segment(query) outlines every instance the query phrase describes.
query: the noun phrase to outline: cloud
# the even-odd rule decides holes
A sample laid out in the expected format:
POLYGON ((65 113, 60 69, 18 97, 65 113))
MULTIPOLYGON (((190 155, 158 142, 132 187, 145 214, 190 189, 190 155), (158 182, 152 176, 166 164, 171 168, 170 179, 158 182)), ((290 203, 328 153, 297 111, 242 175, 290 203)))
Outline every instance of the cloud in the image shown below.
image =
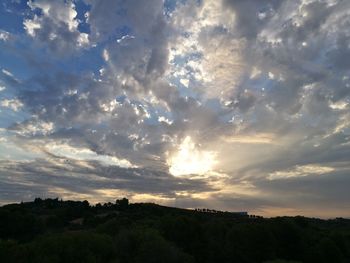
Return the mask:
POLYGON ((311 165, 297 166, 292 169, 285 171, 277 171, 269 174, 268 179, 271 180, 282 179, 286 178, 301 177, 311 175, 321 175, 326 173, 330 173, 334 171, 334 168, 325 166, 313 165, 309 164, 311 165))
POLYGON ((263 1, 251 0, 246 1, 232 0, 224 0, 224 8, 226 7, 231 8, 235 15, 235 22, 234 26, 238 31, 240 37, 244 37, 248 39, 254 39, 270 18, 274 16, 279 8, 281 4, 288 2, 288 1, 262 0, 263 1))
POLYGON ((194 1, 190 1, 180 6, 174 12, 172 18, 172 22, 175 28, 181 32, 175 39, 176 40, 171 46, 170 62, 172 66, 169 73, 174 76, 190 79, 199 87, 195 91, 210 98, 220 98, 226 96, 229 92, 235 88, 242 68, 242 63, 240 53, 240 49, 244 46, 244 41, 233 37, 232 24, 233 26, 234 17, 232 13, 224 9, 220 1, 205 1, 195 4, 194 1))
POLYGON ((10 77, 12 77, 13 79, 14 76, 11 72, 5 69, 2 69, 2 73, 7 76, 10 77))
POLYGON ((333 214, 338 214, 347 217, 348 204, 347 201, 349 198, 348 192, 344 186, 347 184, 349 179, 347 175, 348 171, 348 167, 343 166, 339 171, 335 171, 317 176, 317 180, 312 176, 307 176, 303 177, 278 180, 278 179, 267 182, 263 180, 255 184, 263 191, 270 193, 270 198, 278 200, 279 199, 280 207, 293 207, 293 209, 299 209, 299 214, 314 214, 318 216, 327 217, 331 216, 333 214), (334 204, 334 209, 324 209, 324 207, 333 206, 334 204))
MULTIPOLYGON (((28 151, 36 151, 41 158, 24 164, 18 152, 7 158, 17 174, 30 174, 20 188, 25 197, 25 188, 33 182, 32 192, 61 195, 109 199, 115 194, 130 193, 137 200, 153 200, 151 196, 164 203, 192 207, 199 205, 228 209, 232 207, 245 211, 244 206, 263 213, 283 211, 294 214, 300 211, 315 212, 327 198, 344 206, 345 195, 340 181, 346 182, 345 173, 350 154, 350 88, 348 53, 349 31, 348 1, 236 0, 177 1, 173 8, 167 8, 167 2, 159 0, 143 1, 50 1, 39 0, 28 2, 25 14, 19 17, 25 28, 1 29, 4 62, 0 73, 1 95, 1 107, 10 109, 0 119, 0 125, 7 128, 8 134, 1 137, 4 145, 16 144, 28 151), (175 178, 169 172, 182 170, 189 161, 195 163, 196 168, 185 171, 186 176, 175 178), (326 192, 327 179, 342 191, 326 192), (181 149, 186 138, 190 138, 184 159, 181 149), (111 174, 118 174, 123 180, 116 179, 111 174)), ((9 178, 3 185, 14 187, 9 178)), ((3 163, 1 169, 13 175, 3 163)))
POLYGON ((1 41, 5 41, 9 40, 10 36, 10 33, 6 31, 2 30, 0 30, 0 39, 1 41))
POLYGON ((27 34, 47 46, 51 51, 61 55, 72 52, 77 49, 89 46, 89 42, 88 33, 80 32, 78 28, 79 24, 79 20, 77 18, 77 11, 74 3, 70 1, 66 2, 62 1, 58 1, 54 2, 45 0, 38 0, 34 1, 29 1, 28 5, 33 13, 32 18, 25 19, 23 23, 27 34), (42 11, 38 14, 37 10, 42 11))
POLYGON ((13 124, 9 129, 9 130, 14 131, 18 134, 25 136, 34 136, 40 134, 45 135, 49 134, 54 131, 54 124, 51 122, 44 122, 40 120, 34 118, 22 122, 20 123, 13 124))
POLYGON ((60 157, 73 159, 78 160, 95 160, 99 162, 108 166, 109 165, 119 166, 125 168, 130 168, 134 166, 128 161, 124 159, 122 160, 112 156, 99 155, 89 149, 85 148, 75 148, 66 144, 62 144, 53 143, 45 145, 45 150, 49 153, 60 157))
POLYGON ((210 187, 202 180, 198 180, 194 181, 186 179, 175 178, 166 173, 161 173, 156 171, 134 168, 123 168, 115 166, 105 166, 93 161, 83 161, 74 159, 64 158, 52 155, 51 157, 45 160, 39 159, 29 162, 14 162, 0 161, 0 166, 3 174, 0 178, 2 190, 6 199, 10 201, 15 200, 19 197, 25 200, 29 200, 40 194, 43 196, 59 196, 65 198, 72 196, 80 197, 84 198, 88 197, 92 202, 110 201, 119 197, 114 195, 116 192, 125 193, 132 198, 134 195, 139 199, 140 195, 147 194, 156 196, 158 195, 170 198, 178 191, 198 192, 203 190, 210 191, 210 187), (113 193, 113 189, 116 191, 111 195, 106 194, 109 192, 113 193), (24 178, 21 174, 25 174, 24 178), (104 191, 104 195, 100 194, 104 191))
POLYGON ((3 107, 8 108, 12 110, 17 112, 18 111, 24 106, 22 102, 20 100, 16 99, 5 99, 1 101, 0 104, 3 107))

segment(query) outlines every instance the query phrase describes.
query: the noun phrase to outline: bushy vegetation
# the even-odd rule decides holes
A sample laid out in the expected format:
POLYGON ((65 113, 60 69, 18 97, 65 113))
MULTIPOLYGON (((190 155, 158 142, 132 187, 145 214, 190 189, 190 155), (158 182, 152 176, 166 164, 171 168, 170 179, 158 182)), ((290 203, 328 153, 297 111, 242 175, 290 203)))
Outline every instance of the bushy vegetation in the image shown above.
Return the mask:
POLYGON ((118 200, 114 203, 98 204, 91 207, 88 202, 66 201, 55 199, 37 199, 33 202, 7 205, 0 208, 0 262, 101 262, 117 262, 124 263, 143 262, 147 263, 166 262, 245 262, 285 263, 312 262, 323 263, 350 262, 350 220, 344 219, 324 220, 301 217, 281 217, 268 219, 240 214, 210 210, 189 210, 166 207, 153 204, 129 204, 127 199, 118 200))

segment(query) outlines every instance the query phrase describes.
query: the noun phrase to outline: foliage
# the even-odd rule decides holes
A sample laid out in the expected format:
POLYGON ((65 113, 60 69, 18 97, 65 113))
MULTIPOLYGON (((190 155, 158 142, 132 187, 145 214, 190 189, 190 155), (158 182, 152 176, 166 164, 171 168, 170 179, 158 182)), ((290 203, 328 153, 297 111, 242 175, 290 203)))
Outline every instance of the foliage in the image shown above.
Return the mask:
POLYGON ((90 206, 88 202, 64 201, 57 199, 43 199, 38 198, 33 202, 7 205, 0 208, 0 262, 110 262, 129 263, 144 262, 148 263, 167 262, 191 262, 294 263, 350 262, 350 220, 340 218, 332 220, 324 220, 301 217, 288 217, 266 218, 251 216, 241 213, 232 213, 206 209, 196 210, 179 209, 150 204, 130 204, 126 198, 109 203, 90 206))

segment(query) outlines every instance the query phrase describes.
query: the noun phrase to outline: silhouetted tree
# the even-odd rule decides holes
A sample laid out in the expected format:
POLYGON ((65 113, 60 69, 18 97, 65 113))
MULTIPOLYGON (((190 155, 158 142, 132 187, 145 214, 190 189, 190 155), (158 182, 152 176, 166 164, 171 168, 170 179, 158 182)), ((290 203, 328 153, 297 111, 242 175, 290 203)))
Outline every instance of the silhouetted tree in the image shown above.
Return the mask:
POLYGON ((127 198, 123 198, 123 199, 116 200, 116 204, 119 210, 123 210, 127 209, 129 204, 129 200, 127 198))

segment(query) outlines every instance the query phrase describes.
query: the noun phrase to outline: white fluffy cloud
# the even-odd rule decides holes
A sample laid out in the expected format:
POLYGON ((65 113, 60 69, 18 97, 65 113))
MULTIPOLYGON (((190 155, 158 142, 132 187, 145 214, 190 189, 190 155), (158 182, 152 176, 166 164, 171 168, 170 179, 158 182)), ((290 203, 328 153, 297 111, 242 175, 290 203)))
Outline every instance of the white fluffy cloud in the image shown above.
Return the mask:
POLYGON ((3 107, 8 108, 14 111, 18 111, 24 106, 22 102, 20 100, 16 99, 5 99, 1 101, 0 104, 3 107))
POLYGON ((3 41, 7 41, 10 37, 10 33, 6 31, 2 30, 0 30, 0 40, 3 41))

